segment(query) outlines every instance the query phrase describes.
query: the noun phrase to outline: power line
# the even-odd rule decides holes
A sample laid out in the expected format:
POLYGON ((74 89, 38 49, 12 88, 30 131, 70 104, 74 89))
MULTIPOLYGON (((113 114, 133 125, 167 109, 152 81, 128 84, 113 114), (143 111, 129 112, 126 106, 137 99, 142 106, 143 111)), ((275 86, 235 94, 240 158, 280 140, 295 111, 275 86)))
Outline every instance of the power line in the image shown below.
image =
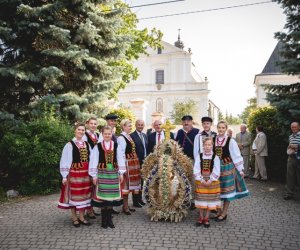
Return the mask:
POLYGON ((200 10, 196 11, 192 11, 179 13, 169 14, 157 16, 153 16, 141 18, 139 18, 139 20, 143 20, 159 18, 175 16, 182 15, 192 14, 197 13, 208 12, 221 10, 228 9, 243 7, 251 6, 255 5, 259 5, 273 2, 271 1, 266 1, 262 2, 259 2, 247 4, 238 5, 223 7, 208 9, 200 10))
POLYGON ((170 1, 160 2, 147 4, 141 5, 131 6, 128 8, 133 8, 144 7, 156 5, 158 5, 172 3, 177 2, 184 1, 186 0, 172 0, 174 1, 170 1))

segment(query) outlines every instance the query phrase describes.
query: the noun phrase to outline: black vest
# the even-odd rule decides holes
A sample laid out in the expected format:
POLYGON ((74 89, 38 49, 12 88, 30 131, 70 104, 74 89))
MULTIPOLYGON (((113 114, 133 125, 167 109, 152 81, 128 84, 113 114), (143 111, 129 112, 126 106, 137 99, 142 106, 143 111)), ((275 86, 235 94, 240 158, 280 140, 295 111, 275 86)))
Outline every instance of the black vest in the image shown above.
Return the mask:
POLYGON ((200 162, 201 168, 201 173, 202 175, 202 171, 207 169, 206 168, 207 167, 208 167, 210 171, 211 174, 214 166, 215 153, 214 152, 211 159, 203 159, 203 153, 200 153, 200 157, 201 163, 200 162), (207 163, 204 164, 204 162, 205 162, 207 163), (205 164, 205 168, 204 167, 205 164))
MULTIPOLYGON (((105 151, 103 150, 102 143, 98 143, 97 145, 98 147, 99 155, 99 159, 98 168, 106 168, 106 164, 105 151)), ((119 146, 115 143, 114 142, 113 156, 113 160, 112 165, 113 163, 114 168, 118 168, 117 159, 117 146, 119 146)))
POLYGON ((193 128, 187 133, 185 133, 183 129, 180 129, 177 134, 176 139, 176 140, 178 143, 183 149, 183 151, 189 158, 194 159, 193 152, 194 144, 194 140, 195 136, 199 133, 199 129, 193 128), (186 138, 187 137, 189 138, 186 138))
POLYGON ((213 138, 214 141, 213 150, 216 155, 219 156, 220 160, 221 160, 226 163, 227 162, 232 162, 231 155, 230 157, 229 145, 231 138, 229 137, 227 137, 227 140, 224 146, 217 146, 216 143, 216 137, 213 138))
POLYGON ((87 136, 87 141, 91 147, 93 149, 96 144, 97 146, 99 135, 100 134, 96 132, 95 134, 97 135, 97 140, 96 141, 92 140, 92 139, 87 131, 86 133, 85 131, 86 138, 87 136))
POLYGON ((78 163, 85 162, 89 162, 89 154, 90 156, 89 144, 87 142, 83 142, 87 145, 86 146, 85 148, 81 148, 79 149, 73 141, 70 141, 73 147, 72 154, 72 163, 78 163))

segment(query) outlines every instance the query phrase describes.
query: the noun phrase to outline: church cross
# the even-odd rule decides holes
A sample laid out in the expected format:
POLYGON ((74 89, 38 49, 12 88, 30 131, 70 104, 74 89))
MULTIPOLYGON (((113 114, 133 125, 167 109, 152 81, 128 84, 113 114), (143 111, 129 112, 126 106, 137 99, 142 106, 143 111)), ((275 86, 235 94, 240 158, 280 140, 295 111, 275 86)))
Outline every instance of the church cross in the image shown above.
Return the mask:
POLYGON ((171 124, 171 123, 168 119, 165 124, 160 127, 165 130, 165 138, 166 140, 170 140, 170 132, 171 130, 176 128, 176 126, 171 124))

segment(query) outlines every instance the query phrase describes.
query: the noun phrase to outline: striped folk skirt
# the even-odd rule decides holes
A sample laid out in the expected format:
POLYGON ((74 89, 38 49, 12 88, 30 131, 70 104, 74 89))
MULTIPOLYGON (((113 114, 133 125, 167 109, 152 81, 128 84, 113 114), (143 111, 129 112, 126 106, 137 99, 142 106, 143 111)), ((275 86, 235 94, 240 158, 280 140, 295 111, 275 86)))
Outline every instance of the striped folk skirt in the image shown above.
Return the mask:
POLYGON ((127 171, 125 175, 123 175, 124 179, 122 187, 122 192, 123 194, 127 194, 130 192, 139 193, 139 192, 141 189, 141 177, 140 166, 139 161, 137 157, 136 158, 134 157, 135 158, 130 158, 126 160, 127 164, 126 163, 127 171))
POLYGON ((90 208, 91 204, 91 197, 92 183, 88 173, 88 162, 83 162, 80 164, 76 164, 77 167, 71 166, 69 174, 67 178, 67 184, 63 185, 61 191, 61 195, 59 201, 58 207, 63 209, 67 209, 74 208, 77 210, 83 210, 87 208, 90 208))
POLYGON ((232 162, 225 164, 222 160, 221 162, 221 172, 219 180, 220 180, 221 194, 221 200, 227 201, 231 201, 237 199, 245 197, 249 195, 249 191, 247 189, 245 181, 237 170, 232 162))
MULTIPOLYGON (((215 181, 212 182, 210 186, 204 186, 201 182, 201 181, 196 180, 195 183, 195 206, 198 208, 202 209, 215 210, 219 208, 221 208, 220 191, 220 184, 219 180, 215 181)), ((208 177, 204 177, 204 179, 209 179, 209 174, 208 177)))
POLYGON ((95 188, 92 200, 92 206, 99 207, 113 206, 117 206, 122 205, 123 201, 122 200, 121 187, 119 178, 118 169, 116 169, 111 165, 113 164, 108 164, 106 168, 98 169, 98 173, 97 177, 98 179, 97 184, 95 188))

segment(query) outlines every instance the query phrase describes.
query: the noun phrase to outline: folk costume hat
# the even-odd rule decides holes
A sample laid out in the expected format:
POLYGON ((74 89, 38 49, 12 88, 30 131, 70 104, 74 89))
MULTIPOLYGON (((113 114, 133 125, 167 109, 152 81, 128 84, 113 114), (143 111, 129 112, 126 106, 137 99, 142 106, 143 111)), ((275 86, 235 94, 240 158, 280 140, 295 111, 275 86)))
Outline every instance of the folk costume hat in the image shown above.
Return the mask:
POLYGON ((184 115, 181 120, 183 121, 188 120, 193 120, 193 117, 190 115, 184 115))
POLYGON ((208 117, 202 117, 201 120, 202 124, 204 122, 211 122, 212 123, 213 122, 212 118, 208 117))
POLYGON ((109 114, 105 116, 105 119, 108 120, 114 120, 118 119, 118 115, 114 114, 109 114))

